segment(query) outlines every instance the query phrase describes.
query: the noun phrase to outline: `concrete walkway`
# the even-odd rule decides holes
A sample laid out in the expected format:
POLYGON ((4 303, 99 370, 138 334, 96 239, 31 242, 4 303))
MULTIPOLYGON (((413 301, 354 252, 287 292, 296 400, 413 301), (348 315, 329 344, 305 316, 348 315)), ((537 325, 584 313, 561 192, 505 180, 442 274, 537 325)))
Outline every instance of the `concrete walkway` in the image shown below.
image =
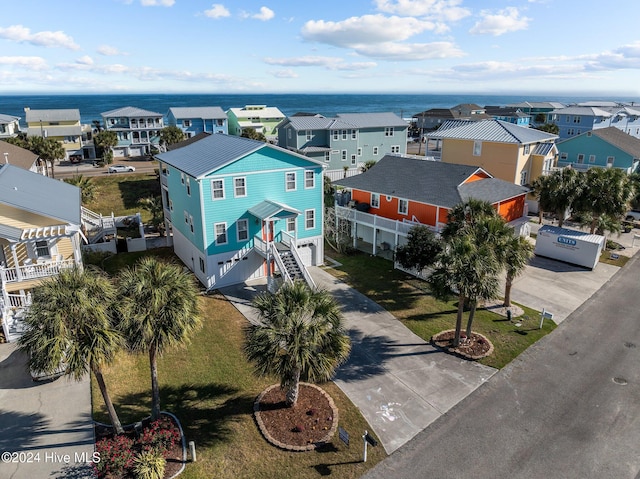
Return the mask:
POLYGON ((4 456, 0 464, 0 477, 15 479, 48 478, 86 478, 93 477, 91 465, 87 464, 94 451, 94 440, 91 410, 90 387, 88 377, 80 382, 62 378, 47 382, 33 382, 28 372, 25 354, 17 350, 14 344, 0 344, 0 453, 14 452, 19 453, 8 462, 4 456))
MULTIPOLYGON (((366 297, 320 268, 312 267, 309 272, 319 287, 330 291, 341 305, 352 342, 352 351, 348 362, 339 368, 335 379, 336 383, 359 409, 371 426, 389 455, 404 444, 480 386, 494 374, 497 370, 480 364, 459 359, 438 350, 414 334, 388 312, 366 297)), ((250 305, 251 298, 267 288, 264 282, 256 281, 250 283, 221 289, 223 293, 249 321, 256 316, 250 305)), ((365 431, 347 431, 353 436, 360 436, 365 431)))

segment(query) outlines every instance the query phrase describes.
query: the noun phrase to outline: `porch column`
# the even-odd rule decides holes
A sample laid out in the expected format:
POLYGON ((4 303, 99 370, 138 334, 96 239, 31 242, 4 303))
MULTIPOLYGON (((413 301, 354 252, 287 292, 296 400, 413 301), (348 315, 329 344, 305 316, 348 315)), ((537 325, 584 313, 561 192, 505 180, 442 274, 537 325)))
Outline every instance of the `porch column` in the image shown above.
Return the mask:
POLYGON ((375 257, 377 250, 377 229, 376 227, 377 215, 374 215, 373 230, 373 238, 372 253, 375 257))
POLYGON ((18 259, 16 251, 16 244, 11 242, 10 247, 11 251, 13 260, 14 267, 16 271, 17 280, 22 282, 22 272, 20 268, 18 263, 18 259))
POLYGON ((70 237, 72 243, 74 256, 74 261, 76 265, 78 265, 82 264, 81 257, 81 252, 80 245, 78 239, 78 233, 70 237))

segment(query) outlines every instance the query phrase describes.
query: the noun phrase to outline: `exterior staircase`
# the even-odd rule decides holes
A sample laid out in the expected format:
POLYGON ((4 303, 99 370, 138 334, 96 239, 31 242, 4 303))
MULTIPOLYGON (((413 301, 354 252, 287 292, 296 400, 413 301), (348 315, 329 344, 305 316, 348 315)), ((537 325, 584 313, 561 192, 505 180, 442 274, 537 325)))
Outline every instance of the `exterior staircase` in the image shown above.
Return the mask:
POLYGON ((289 276, 293 281, 298 280, 305 280, 304 276, 301 269, 305 266, 297 263, 296 259, 290 250, 284 250, 279 252, 282 262, 289 276))
POLYGON ((104 217, 100 214, 94 212, 84 207, 81 207, 81 220, 86 240, 90 244, 101 242, 106 235, 116 235, 117 232, 113 215, 104 217))

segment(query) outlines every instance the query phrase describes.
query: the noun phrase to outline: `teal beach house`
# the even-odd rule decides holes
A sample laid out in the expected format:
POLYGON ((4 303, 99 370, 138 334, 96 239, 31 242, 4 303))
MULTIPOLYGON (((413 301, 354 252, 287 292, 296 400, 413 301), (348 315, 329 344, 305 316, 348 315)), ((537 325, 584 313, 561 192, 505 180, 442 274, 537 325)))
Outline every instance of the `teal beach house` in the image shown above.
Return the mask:
POLYGON ((214 289, 256 278, 267 277, 272 287, 278 280, 289 281, 300 279, 312 283, 306 267, 323 263, 323 165, 317 161, 266 143, 229 135, 211 135, 158 155, 166 231, 176 254, 208 289, 214 289))

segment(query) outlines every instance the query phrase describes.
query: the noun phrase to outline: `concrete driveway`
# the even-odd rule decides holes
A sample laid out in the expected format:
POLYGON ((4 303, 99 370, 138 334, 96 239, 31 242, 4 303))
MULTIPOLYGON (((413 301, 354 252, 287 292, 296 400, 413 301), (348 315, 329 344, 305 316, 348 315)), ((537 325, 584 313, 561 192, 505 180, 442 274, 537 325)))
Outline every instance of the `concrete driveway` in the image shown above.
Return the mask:
MULTIPOLYGON (((414 334, 388 312, 374 302, 320 268, 312 267, 310 273, 318 286, 331 292, 341 305, 352 342, 352 351, 348 362, 339 368, 334 381, 358 408, 371 426, 388 454, 392 453, 441 416, 490 378, 497 371, 492 368, 453 357, 435 348, 414 334)), ((221 289, 223 293, 249 321, 255 319, 255 311, 250 305, 251 298, 267 288, 261 280, 221 289)), ((353 437, 361 435, 365 431, 348 431, 353 437)))
POLYGON ((88 379, 78 382, 62 378, 53 381, 37 383, 32 381, 26 366, 26 356, 15 348, 15 344, 0 344, 0 453, 4 453, 0 462, 0 477, 15 479, 45 478, 52 477, 77 478, 92 477, 91 467, 87 463, 94 451, 94 439, 91 415, 90 389, 88 379), (7 453, 17 453, 7 460, 7 453))

